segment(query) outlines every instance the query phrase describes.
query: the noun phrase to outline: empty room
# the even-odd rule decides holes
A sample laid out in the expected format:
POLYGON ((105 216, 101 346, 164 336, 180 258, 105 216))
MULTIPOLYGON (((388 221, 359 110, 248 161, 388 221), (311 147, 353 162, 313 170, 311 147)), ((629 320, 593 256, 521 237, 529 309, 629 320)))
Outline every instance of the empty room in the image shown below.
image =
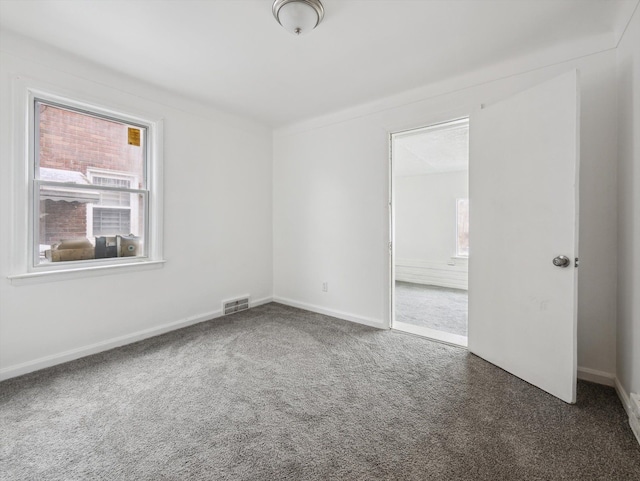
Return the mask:
POLYGON ((107 480, 639 480, 640 471, 640 0, 0 0, 0 481, 107 480))

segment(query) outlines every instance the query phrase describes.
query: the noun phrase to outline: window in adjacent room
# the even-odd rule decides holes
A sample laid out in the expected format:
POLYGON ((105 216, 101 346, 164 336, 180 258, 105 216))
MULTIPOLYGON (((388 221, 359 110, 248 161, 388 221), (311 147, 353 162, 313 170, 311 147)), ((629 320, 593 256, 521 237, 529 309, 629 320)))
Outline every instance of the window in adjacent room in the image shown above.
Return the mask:
POLYGON ((469 198, 458 198, 456 201, 456 257, 469 257, 469 198))

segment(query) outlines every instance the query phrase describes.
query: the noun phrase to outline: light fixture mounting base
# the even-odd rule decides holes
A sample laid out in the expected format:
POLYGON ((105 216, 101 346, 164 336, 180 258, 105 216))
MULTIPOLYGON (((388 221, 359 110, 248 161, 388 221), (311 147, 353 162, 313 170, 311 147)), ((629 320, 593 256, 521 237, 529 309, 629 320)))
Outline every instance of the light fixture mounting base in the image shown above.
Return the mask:
POLYGON ((282 27, 282 24, 279 17, 279 12, 282 7, 287 4, 292 3, 299 3, 304 4, 314 9, 316 13, 318 18, 317 22, 313 28, 317 27, 323 19, 324 15, 324 8, 320 0, 275 0, 272 7, 272 11, 275 18, 282 27))

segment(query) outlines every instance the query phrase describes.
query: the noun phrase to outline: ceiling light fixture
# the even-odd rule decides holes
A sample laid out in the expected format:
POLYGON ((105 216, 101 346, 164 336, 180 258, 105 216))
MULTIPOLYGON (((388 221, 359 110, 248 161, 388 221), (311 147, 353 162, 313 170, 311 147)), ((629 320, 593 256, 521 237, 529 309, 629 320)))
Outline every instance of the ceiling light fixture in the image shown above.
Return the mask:
POLYGON ((314 29, 322 20, 324 15, 324 9, 320 0, 275 0, 272 8, 273 14, 280 25, 290 32, 297 35, 302 35, 307 33, 314 29))

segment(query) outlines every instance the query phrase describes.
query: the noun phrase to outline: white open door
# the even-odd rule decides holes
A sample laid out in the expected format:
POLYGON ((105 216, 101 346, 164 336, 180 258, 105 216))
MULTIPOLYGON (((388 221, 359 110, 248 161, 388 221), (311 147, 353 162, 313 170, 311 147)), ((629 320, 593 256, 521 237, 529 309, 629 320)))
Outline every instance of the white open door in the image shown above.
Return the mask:
POLYGON ((579 94, 577 72, 571 71, 497 103, 484 106, 472 115, 470 122, 470 232, 468 345, 470 351, 505 370, 569 403, 575 402, 577 362, 577 274, 575 263, 578 253, 579 94), (559 266, 565 259, 558 256, 566 256, 567 267, 559 266))

